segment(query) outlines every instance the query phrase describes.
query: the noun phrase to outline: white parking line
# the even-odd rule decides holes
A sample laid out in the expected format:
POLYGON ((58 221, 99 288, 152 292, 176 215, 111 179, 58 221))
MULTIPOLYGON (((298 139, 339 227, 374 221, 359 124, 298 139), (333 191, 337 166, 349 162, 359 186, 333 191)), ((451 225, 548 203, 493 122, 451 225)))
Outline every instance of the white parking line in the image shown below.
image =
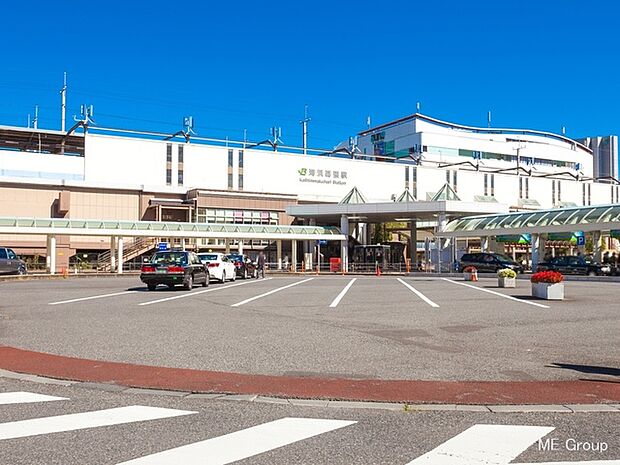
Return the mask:
POLYGON ((429 305, 432 307, 437 308, 439 307, 439 305, 432 301, 419 291, 406 282, 400 278, 396 279, 408 288, 429 305))
POLYGON ((295 282, 291 284, 278 288, 272 290, 263 294, 258 295, 242 301, 231 305, 233 307, 237 307, 258 299, 275 293, 288 288, 310 281, 315 278, 309 278, 304 280, 295 282))
MULTIPOLYGON (((174 300, 184 298, 206 293, 230 288, 247 284, 251 284, 253 282, 259 282, 250 280, 240 283, 232 284, 225 286, 214 288, 207 289, 199 291, 181 294, 166 298, 164 298, 152 301, 143 302, 137 305, 141 306, 154 304, 174 300)), ((274 278, 266 278, 260 281, 264 281, 272 279, 274 278)))
POLYGON ((353 421, 314 419, 310 418, 284 418, 206 440, 171 449, 125 462, 118 465, 159 465, 172 464, 195 465, 224 465, 235 462, 319 435, 357 423, 353 421))
POLYGON ((550 308, 549 306, 526 300, 519 299, 514 297, 490 290, 461 282, 456 281, 446 278, 440 278, 447 281, 474 289, 485 292, 518 302, 543 308, 550 308))
POLYGON ((14 404, 31 403, 44 402, 64 400, 69 400, 68 398, 45 395, 36 393, 26 392, 5 392, 0 394, 0 405, 14 404))
POLYGON ((98 299, 128 294, 135 293, 139 291, 126 291, 114 293, 99 295, 73 299, 61 301, 53 302, 49 303, 49 305, 56 305, 76 302, 83 301, 98 299))
POLYGON ((47 417, 4 423, 0 423, 0 440, 13 439, 52 433, 70 431, 106 426, 160 419, 193 414, 198 412, 143 406, 128 406, 126 407, 114 408, 89 412, 47 417))
POLYGON ((348 291, 353 284, 357 279, 358 278, 353 278, 338 295, 332 302, 329 306, 331 308, 335 308, 339 303, 344 296, 348 291))

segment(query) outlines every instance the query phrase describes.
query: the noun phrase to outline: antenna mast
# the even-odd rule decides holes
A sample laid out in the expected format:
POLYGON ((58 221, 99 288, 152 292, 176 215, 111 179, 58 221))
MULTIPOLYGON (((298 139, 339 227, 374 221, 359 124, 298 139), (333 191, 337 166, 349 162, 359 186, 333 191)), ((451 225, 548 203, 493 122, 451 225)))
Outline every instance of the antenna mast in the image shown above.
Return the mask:
POLYGON ((307 144, 308 128, 308 124, 311 120, 312 119, 308 117, 308 105, 306 104, 304 108, 304 119, 300 122, 302 126, 302 140, 303 154, 306 155, 307 153, 307 144))
POLYGON ((67 80, 67 74, 68 73, 64 72, 63 85, 60 92, 61 98, 61 131, 65 133, 66 125, 66 102, 67 80))

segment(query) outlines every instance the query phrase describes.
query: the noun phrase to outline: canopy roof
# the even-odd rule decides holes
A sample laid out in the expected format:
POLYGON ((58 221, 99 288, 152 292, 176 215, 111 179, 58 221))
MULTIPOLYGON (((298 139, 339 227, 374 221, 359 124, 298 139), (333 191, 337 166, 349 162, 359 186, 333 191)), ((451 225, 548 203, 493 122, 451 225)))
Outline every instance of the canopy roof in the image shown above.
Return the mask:
POLYGON ((609 205, 587 206, 513 213, 473 216, 458 219, 448 223, 441 235, 455 237, 477 237, 502 234, 511 235, 529 233, 565 232, 584 231, 596 231, 616 229, 620 229, 620 204, 613 204, 609 205))
POLYGON ((31 218, 0 218, 0 234, 39 234, 85 236, 151 237, 182 238, 216 238, 239 239, 259 239, 274 240, 278 239, 315 240, 346 240, 345 236, 341 234, 338 228, 332 227, 310 226, 219 224, 168 222, 97 220, 91 219, 63 219, 55 218, 51 219, 31 218))

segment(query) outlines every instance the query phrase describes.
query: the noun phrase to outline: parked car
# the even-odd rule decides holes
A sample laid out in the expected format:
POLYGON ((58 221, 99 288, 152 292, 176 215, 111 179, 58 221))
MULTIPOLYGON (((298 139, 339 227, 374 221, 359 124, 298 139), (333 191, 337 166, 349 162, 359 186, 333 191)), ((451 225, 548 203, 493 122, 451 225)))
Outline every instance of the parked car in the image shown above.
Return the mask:
POLYGON ((461 257, 460 264, 460 268, 461 270, 468 266, 473 266, 480 272, 495 272, 506 268, 511 269, 518 273, 523 273, 523 267, 519 264, 507 256, 497 253, 488 253, 483 252, 479 253, 473 253, 465 254, 461 257))
POLYGON ((12 249, 8 248, 0 247, 0 274, 14 274, 23 275, 27 273, 26 263, 17 256, 12 249))
POLYGON ((244 279, 253 278, 258 278, 258 271, 257 264, 251 260, 248 256, 241 254, 230 254, 226 256, 233 262, 235 267, 237 276, 244 279))
POLYGON ((205 287, 209 286, 209 274, 206 267, 194 252, 184 251, 158 251, 148 260, 142 265, 140 278, 147 286, 150 291, 155 290, 158 284, 164 284, 171 288, 181 284, 185 289, 189 290, 193 288, 194 284, 198 283, 205 287))
POLYGON ((592 258, 584 256, 558 256, 560 257, 555 257, 546 262, 539 263, 537 267, 537 271, 543 271, 550 270, 557 271, 563 274, 570 275, 586 275, 591 276, 610 275, 612 271, 611 265, 605 264, 603 265, 594 261, 592 258))
POLYGON ((198 256, 201 262, 207 266, 208 272, 211 278, 217 279, 223 283, 227 280, 235 281, 237 275, 235 266, 231 260, 223 253, 213 253, 199 253, 198 256))

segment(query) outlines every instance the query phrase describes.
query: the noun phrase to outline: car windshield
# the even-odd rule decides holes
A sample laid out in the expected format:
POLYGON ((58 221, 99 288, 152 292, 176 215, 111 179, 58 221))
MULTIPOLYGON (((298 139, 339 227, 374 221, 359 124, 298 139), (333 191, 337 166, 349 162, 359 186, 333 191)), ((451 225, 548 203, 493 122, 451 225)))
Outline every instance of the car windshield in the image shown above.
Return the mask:
POLYGON ((507 256, 500 254, 495 254, 496 257, 498 261, 505 263, 512 263, 513 260, 507 256))
POLYGON ((231 254, 226 256, 231 260, 238 262, 243 262, 243 256, 236 254, 231 254))
POLYGON ((199 258, 202 260, 209 261, 217 261, 218 259, 218 255, 216 254, 199 254, 199 258))
POLYGON ((182 252, 158 252, 152 257, 151 262, 155 264, 162 264, 187 265, 187 254, 182 252))

